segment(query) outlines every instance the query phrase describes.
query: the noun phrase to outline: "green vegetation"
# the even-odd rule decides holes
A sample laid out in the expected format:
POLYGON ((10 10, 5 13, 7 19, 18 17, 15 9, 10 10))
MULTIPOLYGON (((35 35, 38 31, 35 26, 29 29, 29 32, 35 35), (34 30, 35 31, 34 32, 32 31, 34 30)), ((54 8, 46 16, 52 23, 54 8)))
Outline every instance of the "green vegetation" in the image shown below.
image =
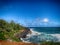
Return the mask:
POLYGON ((60 42, 43 42, 39 45, 60 45, 60 42))
POLYGON ((19 39, 14 35, 21 32, 19 31, 22 30, 26 28, 22 26, 17 23, 16 23, 13 21, 9 22, 9 23, 4 20, 0 19, 0 40, 7 40, 8 39, 14 41, 20 41, 20 39, 19 39))

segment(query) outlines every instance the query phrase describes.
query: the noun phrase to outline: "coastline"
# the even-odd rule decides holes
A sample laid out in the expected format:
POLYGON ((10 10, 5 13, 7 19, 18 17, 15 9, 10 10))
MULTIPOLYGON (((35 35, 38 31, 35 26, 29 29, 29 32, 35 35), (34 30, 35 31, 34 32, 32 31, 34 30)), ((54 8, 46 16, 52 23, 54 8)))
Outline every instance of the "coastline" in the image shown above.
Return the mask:
POLYGON ((30 29, 31 33, 32 34, 28 33, 26 36, 28 37, 24 38, 19 38, 23 41, 22 42, 28 43, 32 43, 33 42, 26 41, 23 39, 27 39, 34 35, 38 35, 42 34, 38 32, 33 30, 34 29, 30 29))
MULTIPOLYGON (((29 30, 33 33, 29 34, 31 33, 27 34, 27 37, 25 38, 19 38, 23 41, 21 42, 31 43, 33 43, 29 41, 28 38, 30 38, 34 36, 38 36, 42 34, 54 37, 58 39, 59 40, 55 42, 60 42, 60 34, 48 34, 41 32, 33 31, 35 30, 31 29, 29 30)), ((46 37, 45 36, 45 38, 46 38, 46 37)), ((36 39, 37 39, 37 38, 36 37, 36 39)))

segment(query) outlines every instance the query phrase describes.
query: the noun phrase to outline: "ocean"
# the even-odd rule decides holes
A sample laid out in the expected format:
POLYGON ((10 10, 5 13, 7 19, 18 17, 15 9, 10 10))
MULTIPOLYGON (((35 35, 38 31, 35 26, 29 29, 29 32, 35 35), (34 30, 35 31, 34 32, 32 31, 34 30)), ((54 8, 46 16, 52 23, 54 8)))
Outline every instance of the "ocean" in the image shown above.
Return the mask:
POLYGON ((30 29, 32 29, 38 32, 41 32, 49 34, 60 34, 60 27, 30 27, 30 29))
POLYGON ((38 43, 45 41, 51 41, 56 42, 60 42, 60 27, 29 27, 32 33, 31 34, 27 34, 27 37, 25 38, 21 38, 23 42, 27 42, 38 43))

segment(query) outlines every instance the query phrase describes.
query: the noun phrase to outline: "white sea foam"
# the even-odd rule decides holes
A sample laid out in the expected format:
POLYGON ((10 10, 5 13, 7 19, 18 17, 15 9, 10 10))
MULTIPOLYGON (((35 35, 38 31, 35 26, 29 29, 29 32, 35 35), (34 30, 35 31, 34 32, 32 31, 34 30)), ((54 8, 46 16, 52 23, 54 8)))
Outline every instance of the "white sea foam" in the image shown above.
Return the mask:
POLYGON ((30 29, 31 33, 30 35, 30 33, 26 35, 28 36, 25 38, 20 38, 23 42, 30 43, 32 43, 28 41, 30 40, 25 41, 24 39, 27 39, 34 35, 38 35, 42 34, 38 32, 33 30, 34 29, 30 29))
POLYGON ((60 41, 60 34, 49 34, 56 37, 57 38, 58 38, 59 43, 60 41))
POLYGON ((42 34, 38 32, 33 30, 34 29, 30 29, 31 33, 30 35, 30 33, 26 35, 28 36, 26 37, 30 37, 34 35, 38 35, 42 34))
MULTIPOLYGON (((32 38, 33 36, 37 36, 38 37, 39 35, 43 34, 43 37, 44 39, 47 38, 46 40, 50 40, 50 39, 48 39, 50 37, 53 38, 53 37, 56 37, 60 43, 60 34, 46 34, 46 33, 38 32, 33 29, 30 29, 30 30, 32 33, 31 34, 30 33, 29 34, 28 33, 26 38, 21 38, 21 39, 23 42, 32 43, 29 41, 29 38, 32 38), (48 35, 49 37, 47 38, 46 36, 48 35), (50 35, 50 36, 49 35, 50 35), (45 37, 44 36, 45 36, 45 37), (52 37, 51 36, 52 36, 52 37)), ((40 36, 41 38, 39 38, 41 40, 42 39, 42 36, 40 36)), ((37 40, 37 37, 35 41, 37 40)), ((53 40, 54 40, 54 39, 53 40)))
POLYGON ((32 42, 29 42, 29 40, 25 41, 23 38, 19 38, 23 41, 21 42, 30 43, 32 42))
POLYGON ((34 30, 35 29, 30 29, 30 30, 34 36, 35 35, 37 34, 40 35, 41 33, 34 30))
MULTIPOLYGON (((36 35, 37 34, 42 34, 42 32, 38 32, 33 30, 34 29, 30 29, 32 33, 32 34, 36 35)), ((47 34, 53 36, 59 39, 60 42, 60 34, 47 34)))

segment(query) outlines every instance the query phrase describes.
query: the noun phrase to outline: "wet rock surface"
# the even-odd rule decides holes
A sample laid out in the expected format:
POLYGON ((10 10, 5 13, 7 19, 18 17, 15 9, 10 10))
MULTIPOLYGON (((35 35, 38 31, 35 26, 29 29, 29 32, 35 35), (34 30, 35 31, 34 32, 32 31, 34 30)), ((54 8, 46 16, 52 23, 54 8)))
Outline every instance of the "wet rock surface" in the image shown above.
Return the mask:
POLYGON ((21 38, 26 38, 28 33, 31 33, 30 29, 25 29, 27 30, 21 30, 21 32, 17 34, 16 33, 16 37, 21 38))

